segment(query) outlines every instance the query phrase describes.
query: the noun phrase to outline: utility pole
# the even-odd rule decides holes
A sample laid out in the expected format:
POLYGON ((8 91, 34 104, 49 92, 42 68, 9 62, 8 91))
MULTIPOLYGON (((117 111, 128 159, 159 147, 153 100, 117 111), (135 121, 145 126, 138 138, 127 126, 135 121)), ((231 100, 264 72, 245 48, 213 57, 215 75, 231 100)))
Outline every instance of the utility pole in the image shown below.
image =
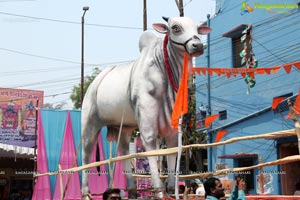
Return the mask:
POLYGON ((179 11, 179 16, 182 17, 184 16, 184 12, 183 1, 181 0, 175 0, 176 3, 179 11))
MULTIPOLYGON (((208 73, 207 78, 208 85, 207 83, 208 91, 207 99, 208 101, 208 116, 211 116, 211 95, 210 80, 210 76, 208 73)), ((210 68, 210 33, 208 33, 207 38, 207 67, 210 68)), ((209 159, 208 166, 208 171, 212 171, 212 147, 209 147, 208 150, 208 161, 209 159)), ((208 139, 208 143, 212 143, 212 138, 211 127, 212 129, 211 124, 208 130, 207 129, 208 139)), ((210 27, 210 14, 208 14, 207 17, 207 26, 210 27)))
POLYGON ((147 29, 147 0, 144 0, 143 7, 143 30, 146 31, 147 29))
POLYGON ((83 11, 84 11, 81 19, 82 31, 82 44, 81 48, 82 46, 81 53, 81 106, 82 108, 82 104, 84 96, 84 17, 87 10, 88 12, 89 8, 90 7, 86 6, 84 8, 83 6, 83 11))

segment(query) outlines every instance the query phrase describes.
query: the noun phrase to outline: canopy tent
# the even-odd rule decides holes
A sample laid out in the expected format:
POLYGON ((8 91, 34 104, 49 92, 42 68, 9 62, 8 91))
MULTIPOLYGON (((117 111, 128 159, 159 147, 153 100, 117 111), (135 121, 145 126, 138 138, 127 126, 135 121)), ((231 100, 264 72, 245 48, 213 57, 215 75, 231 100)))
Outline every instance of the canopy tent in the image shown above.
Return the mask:
POLYGON ((7 157, 12 158, 32 158, 34 155, 34 148, 24 147, 13 145, 8 144, 0 143, 0 157, 3 158, 7 157))

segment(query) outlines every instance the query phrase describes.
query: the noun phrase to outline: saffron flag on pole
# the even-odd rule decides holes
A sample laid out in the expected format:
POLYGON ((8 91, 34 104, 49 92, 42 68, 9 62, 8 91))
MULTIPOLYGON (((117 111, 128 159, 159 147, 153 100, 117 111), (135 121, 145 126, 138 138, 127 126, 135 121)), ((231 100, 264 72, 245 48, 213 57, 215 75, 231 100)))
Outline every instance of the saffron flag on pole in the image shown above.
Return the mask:
POLYGON ((182 75, 178 91, 174 105, 172 115, 171 121, 171 125, 175 128, 178 129, 178 122, 180 117, 188 112, 188 57, 187 53, 184 53, 184 60, 183 64, 182 75))

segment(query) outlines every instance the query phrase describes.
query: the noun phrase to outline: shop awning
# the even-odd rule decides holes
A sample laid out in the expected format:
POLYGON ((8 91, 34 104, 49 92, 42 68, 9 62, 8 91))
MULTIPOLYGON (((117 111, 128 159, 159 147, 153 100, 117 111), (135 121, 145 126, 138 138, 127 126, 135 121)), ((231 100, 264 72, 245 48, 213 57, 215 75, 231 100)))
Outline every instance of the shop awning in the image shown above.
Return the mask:
POLYGON ((21 158, 29 158, 34 156, 34 148, 24 147, 13 145, 8 144, 0 143, 0 157, 4 158, 4 157, 21 158))
POLYGON ((225 159, 234 159, 245 158, 249 158, 258 157, 258 154, 256 153, 238 153, 234 154, 224 155, 218 156, 218 158, 225 159))

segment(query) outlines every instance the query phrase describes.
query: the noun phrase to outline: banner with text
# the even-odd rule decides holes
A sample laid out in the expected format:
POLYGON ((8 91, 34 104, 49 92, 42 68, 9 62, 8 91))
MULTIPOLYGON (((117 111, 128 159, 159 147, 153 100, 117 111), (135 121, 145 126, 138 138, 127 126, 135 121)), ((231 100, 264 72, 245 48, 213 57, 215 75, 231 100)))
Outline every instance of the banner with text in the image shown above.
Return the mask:
POLYGON ((0 143, 28 147, 33 147, 34 145, 36 124, 36 111, 37 101, 39 108, 43 106, 44 92, 42 91, 32 90, 18 89, 0 88, 0 143))

